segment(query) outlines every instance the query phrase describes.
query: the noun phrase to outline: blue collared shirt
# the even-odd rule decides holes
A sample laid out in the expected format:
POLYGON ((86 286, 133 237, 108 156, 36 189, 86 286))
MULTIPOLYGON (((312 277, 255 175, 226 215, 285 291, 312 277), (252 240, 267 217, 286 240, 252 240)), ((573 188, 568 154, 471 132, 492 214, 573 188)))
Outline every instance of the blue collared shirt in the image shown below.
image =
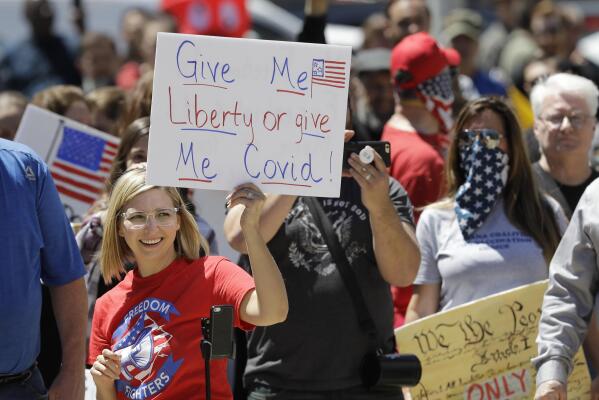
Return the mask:
POLYGON ((45 164, 34 152, 24 145, 0 139, 0 342, 0 374, 19 373, 33 364, 39 354, 40 344, 41 281, 50 286, 61 286, 82 277, 85 271, 71 228, 53 181, 45 164))

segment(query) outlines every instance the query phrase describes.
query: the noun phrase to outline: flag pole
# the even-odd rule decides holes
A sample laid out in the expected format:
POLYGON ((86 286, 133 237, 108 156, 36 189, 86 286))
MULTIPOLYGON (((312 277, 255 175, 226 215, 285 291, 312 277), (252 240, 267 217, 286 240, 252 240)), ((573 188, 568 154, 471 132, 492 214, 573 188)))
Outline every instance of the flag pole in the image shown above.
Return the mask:
POLYGON ((64 125, 64 120, 61 118, 55 131, 50 148, 46 155, 45 161, 48 165, 50 158, 50 157, 54 151, 55 148, 58 141, 58 139, 61 130, 64 125))

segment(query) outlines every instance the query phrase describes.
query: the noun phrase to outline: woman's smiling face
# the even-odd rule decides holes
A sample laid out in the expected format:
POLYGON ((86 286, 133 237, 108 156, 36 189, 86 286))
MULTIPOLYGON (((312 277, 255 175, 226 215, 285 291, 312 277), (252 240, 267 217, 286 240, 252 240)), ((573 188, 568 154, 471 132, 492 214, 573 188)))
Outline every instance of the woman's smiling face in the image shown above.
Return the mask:
POLYGON ((120 217, 119 226, 119 235, 123 237, 134 256, 137 265, 143 269, 144 265, 161 268, 168 266, 176 257, 175 242, 176 234, 180 227, 180 221, 177 212, 169 219, 167 210, 172 212, 175 207, 172 200, 165 190, 154 188, 140 194, 126 204, 122 211, 125 215, 120 217), (145 226, 138 228, 133 226, 133 218, 128 218, 135 215, 139 220, 139 212, 153 214, 147 217, 145 226))

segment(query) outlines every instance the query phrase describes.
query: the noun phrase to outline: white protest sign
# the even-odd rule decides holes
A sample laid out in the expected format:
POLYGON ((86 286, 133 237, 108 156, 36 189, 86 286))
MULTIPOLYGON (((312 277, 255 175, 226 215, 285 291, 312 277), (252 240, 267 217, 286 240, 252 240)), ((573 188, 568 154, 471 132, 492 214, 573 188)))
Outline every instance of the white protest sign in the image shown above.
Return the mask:
POLYGON ((148 182, 157 185, 229 190, 239 184, 252 181, 265 192, 330 197, 339 197, 351 51, 350 47, 161 33, 158 37, 154 77, 148 163, 148 182))
POLYGON ((48 166, 68 216, 71 222, 78 222, 93 203, 101 195, 119 144, 120 139, 90 127, 33 105, 28 105, 18 129, 15 140, 30 147, 45 161, 48 166))

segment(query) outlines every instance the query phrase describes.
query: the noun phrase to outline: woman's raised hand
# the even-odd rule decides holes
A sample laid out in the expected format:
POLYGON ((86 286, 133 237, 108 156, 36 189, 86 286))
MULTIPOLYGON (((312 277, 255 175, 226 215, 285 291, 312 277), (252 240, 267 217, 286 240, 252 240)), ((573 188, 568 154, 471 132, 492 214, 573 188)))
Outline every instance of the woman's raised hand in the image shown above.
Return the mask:
POLYGON ((266 197, 262 191, 256 186, 250 183, 246 183, 235 188, 234 191, 227 196, 227 207, 230 209, 239 204, 243 205, 245 208, 240 219, 240 224, 243 231, 247 228, 258 229, 260 220, 260 218, 266 197))

